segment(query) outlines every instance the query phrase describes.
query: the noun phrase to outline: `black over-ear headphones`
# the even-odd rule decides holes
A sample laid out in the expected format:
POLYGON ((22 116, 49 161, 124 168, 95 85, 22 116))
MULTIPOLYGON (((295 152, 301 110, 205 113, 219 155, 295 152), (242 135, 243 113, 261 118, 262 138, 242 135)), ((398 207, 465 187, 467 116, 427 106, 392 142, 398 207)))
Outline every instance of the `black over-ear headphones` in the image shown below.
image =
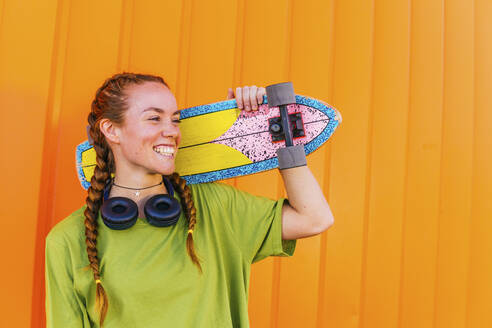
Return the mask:
MULTIPOLYGON (((104 224, 110 228, 116 230, 122 230, 130 228, 136 223, 138 216, 138 206, 133 200, 123 197, 116 197, 108 198, 112 185, 112 180, 108 180, 105 187, 103 197, 103 203, 101 207, 101 214, 104 224)), ((179 203, 174 197, 174 190, 172 185, 168 179, 163 176, 163 182, 169 194, 158 194, 153 196, 147 200, 144 206, 144 212, 149 224, 159 227, 166 227, 176 224, 181 214, 181 207, 179 203)))

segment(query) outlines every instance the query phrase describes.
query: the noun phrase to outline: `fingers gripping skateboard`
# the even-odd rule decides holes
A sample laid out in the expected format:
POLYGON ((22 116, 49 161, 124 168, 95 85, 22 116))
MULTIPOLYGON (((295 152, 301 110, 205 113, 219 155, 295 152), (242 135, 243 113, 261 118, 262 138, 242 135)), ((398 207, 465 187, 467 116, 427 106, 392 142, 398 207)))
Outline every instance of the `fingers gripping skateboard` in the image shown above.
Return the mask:
POLYGON ((287 110, 287 105, 294 103, 296 103, 296 100, 292 82, 286 82, 267 86, 266 90, 269 107, 279 107, 283 132, 285 136, 285 148, 281 148, 277 150, 277 154, 280 170, 287 169, 307 165, 305 151, 303 145, 294 146, 293 143, 292 131, 287 110))

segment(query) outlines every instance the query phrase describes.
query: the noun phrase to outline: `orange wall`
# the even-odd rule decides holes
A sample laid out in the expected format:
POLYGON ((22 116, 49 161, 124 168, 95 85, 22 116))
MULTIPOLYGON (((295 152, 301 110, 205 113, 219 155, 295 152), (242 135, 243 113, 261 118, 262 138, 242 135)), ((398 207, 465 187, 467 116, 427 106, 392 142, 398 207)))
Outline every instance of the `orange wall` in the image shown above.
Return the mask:
MULTIPOLYGON (((291 80, 297 92, 328 101, 341 111, 344 121, 329 144, 311 156, 309 164, 325 191, 335 215, 335 225, 320 236, 299 240, 295 256, 288 259, 269 258, 253 266, 250 300, 251 327, 483 328, 492 326, 492 138, 490 131, 492 124, 492 0, 222 0, 142 1, 0 0, 0 141, 3 154, 0 169, 3 185, 1 189, 2 267, 0 275, 0 327, 44 327, 44 237, 52 226, 82 204, 85 196, 77 180, 74 164, 74 147, 85 138, 86 117, 93 94, 106 76, 124 70, 162 74, 176 93, 180 108, 225 99, 227 87, 242 85, 262 85, 291 80)), ((228 181, 242 189, 275 198, 284 194, 278 173, 274 171, 228 181)))

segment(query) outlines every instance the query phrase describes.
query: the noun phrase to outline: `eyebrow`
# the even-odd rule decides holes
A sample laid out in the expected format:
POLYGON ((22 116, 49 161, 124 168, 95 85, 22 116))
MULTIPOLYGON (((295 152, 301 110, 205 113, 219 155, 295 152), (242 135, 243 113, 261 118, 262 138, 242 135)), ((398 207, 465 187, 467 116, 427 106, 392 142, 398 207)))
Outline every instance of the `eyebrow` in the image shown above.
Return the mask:
MULTIPOLYGON (((159 113, 163 113, 164 111, 163 109, 154 107, 151 107, 144 109, 142 113, 149 111, 155 111, 159 113)), ((171 114, 173 115, 180 114, 181 110, 178 110, 171 114)))

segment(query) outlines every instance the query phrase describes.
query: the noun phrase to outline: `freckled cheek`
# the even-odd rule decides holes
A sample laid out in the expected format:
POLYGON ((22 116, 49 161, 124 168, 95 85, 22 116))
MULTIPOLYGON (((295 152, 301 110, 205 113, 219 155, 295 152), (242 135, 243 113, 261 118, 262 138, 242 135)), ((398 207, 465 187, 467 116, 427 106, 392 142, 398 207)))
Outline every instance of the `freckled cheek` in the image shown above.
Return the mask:
POLYGON ((141 149, 137 149, 139 148, 135 149, 134 154, 133 152, 133 156, 138 157, 142 154, 142 153, 141 149))
POLYGON ((153 146, 152 142, 152 138, 149 137, 135 136, 134 143, 133 142, 132 152, 134 156, 141 156, 151 151, 153 151, 152 146, 153 146))

